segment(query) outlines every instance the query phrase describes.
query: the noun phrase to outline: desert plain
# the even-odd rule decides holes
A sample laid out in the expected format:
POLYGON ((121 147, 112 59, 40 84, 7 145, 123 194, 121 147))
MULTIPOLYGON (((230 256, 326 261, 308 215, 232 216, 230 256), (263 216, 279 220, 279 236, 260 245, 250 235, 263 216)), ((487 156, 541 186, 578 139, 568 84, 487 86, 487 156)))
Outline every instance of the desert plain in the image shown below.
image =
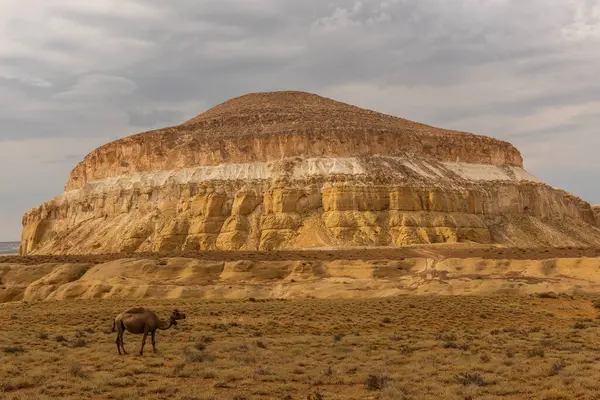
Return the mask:
MULTIPOLYGON (((50 271, 70 265, 86 265, 84 274, 71 282, 78 289, 60 298, 49 289, 32 291, 37 284, 25 283, 20 296, 0 304, 0 394, 7 399, 326 399, 592 399, 600 397, 600 342, 599 297, 586 289, 586 279, 578 277, 577 263, 600 266, 595 249, 509 249, 497 247, 421 246, 403 249, 362 250, 185 254, 178 258, 166 254, 83 256, 36 256, 3 258, 3 290, 15 279, 15 269, 41 268, 50 271), (185 312, 188 318, 169 330, 158 331, 155 354, 148 339, 143 356, 138 354, 142 336, 125 333, 124 343, 129 355, 119 356, 111 329, 114 317, 130 307, 148 307, 165 319, 174 308, 185 312), (285 275, 261 275, 261 262, 291 263, 290 275, 303 262, 331 263, 344 258, 347 265, 359 262, 364 275, 365 265, 386 261, 382 269, 372 268, 368 275, 356 276, 346 270, 331 278, 332 266, 324 276, 297 276, 294 282, 285 275), (237 256, 254 265, 233 279, 229 276, 193 283, 177 278, 199 262, 234 263, 237 256), (136 274, 108 270, 105 281, 111 290, 97 292, 85 278, 95 266, 133 265, 136 274), (417 261, 389 276, 376 274, 389 270, 388 260, 421 260, 437 261, 423 273, 417 261), (157 281, 141 283, 141 271, 146 271, 147 280, 161 268, 173 276, 161 275, 169 290, 140 289, 145 286, 158 286, 157 281), (451 258, 454 271, 432 274, 451 258), (509 272, 516 265, 530 265, 519 274, 509 272), (453 285, 452 295, 438 288, 453 285), (305 289, 320 285, 313 296, 305 289), (229 290, 232 299, 218 294, 229 290), (115 276, 125 284, 111 283, 115 276), (139 286, 127 290, 126 284, 139 286), (50 293, 46 299, 38 293, 50 293)), ((60 282, 45 282, 60 293, 60 282)))

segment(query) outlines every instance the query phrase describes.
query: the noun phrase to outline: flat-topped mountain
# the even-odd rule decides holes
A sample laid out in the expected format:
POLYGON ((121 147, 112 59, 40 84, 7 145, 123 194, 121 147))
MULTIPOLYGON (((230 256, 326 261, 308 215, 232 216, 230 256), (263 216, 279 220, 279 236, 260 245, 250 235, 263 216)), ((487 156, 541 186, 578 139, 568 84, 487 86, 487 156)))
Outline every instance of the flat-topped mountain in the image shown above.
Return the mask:
POLYGON ((131 173, 215 165, 274 161, 289 157, 353 157, 374 155, 389 156, 412 155, 439 161, 463 162, 499 165, 522 166, 521 154, 509 143, 482 136, 437 128, 368 110, 303 92, 275 92, 250 94, 227 101, 178 126, 134 135, 105 145, 91 153, 75 168, 66 186, 66 190, 80 188, 88 182, 131 173))
POLYGON ((89 154, 72 172, 63 194, 24 215, 21 249, 22 254, 74 254, 119 252, 221 250, 264 250, 294 248, 394 247, 424 243, 495 243, 516 246, 590 246, 600 244, 600 234, 591 205, 563 191, 548 187, 523 169, 521 153, 507 142, 468 133, 441 129, 368 110, 303 92, 254 93, 227 101, 178 126, 134 135, 103 146, 89 154))

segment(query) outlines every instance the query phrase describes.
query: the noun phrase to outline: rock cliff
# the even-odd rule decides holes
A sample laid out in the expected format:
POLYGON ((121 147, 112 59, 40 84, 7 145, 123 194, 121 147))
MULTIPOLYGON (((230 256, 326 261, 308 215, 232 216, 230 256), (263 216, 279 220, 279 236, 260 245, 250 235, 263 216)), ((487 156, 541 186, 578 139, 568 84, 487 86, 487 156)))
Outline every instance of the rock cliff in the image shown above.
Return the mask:
POLYGON ((591 205, 567 193, 545 185, 523 169, 521 154, 509 143, 467 133, 440 129, 299 92, 249 94, 223 103, 178 126, 131 136, 108 144, 90 153, 72 172, 63 194, 24 215, 21 254, 75 254, 150 251, 231 250, 373 246, 402 246, 414 244, 472 242, 530 246, 599 245, 600 234, 591 205))

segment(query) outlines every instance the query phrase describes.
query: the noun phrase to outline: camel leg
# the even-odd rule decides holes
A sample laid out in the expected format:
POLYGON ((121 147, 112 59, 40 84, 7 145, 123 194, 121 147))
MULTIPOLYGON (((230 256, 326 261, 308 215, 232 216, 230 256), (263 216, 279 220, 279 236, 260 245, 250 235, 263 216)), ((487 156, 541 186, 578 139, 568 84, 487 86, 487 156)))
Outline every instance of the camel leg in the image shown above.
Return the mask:
MULTIPOLYGON (((122 323, 119 322, 118 327, 117 345, 118 349, 119 349, 119 345, 122 350, 123 350, 123 354, 125 354, 126 356, 127 353, 124 346, 123 335, 124 337, 124 331, 125 331, 123 326, 122 323)), ((119 350, 119 354, 121 354, 121 351, 119 350)))
POLYGON ((123 338, 124 335, 122 333, 121 338, 121 343, 120 341, 121 347, 122 349, 124 354, 126 355, 128 354, 125 349, 124 345, 123 338))
POLYGON ((156 332, 154 329, 151 333, 151 338, 153 350, 153 352, 156 352, 155 341, 155 336, 156 332))
POLYGON ((143 355, 143 351, 147 337, 149 332, 146 330, 143 335, 143 337, 140 351, 140 355, 143 355))
POLYGON ((119 333, 117 334, 116 343, 119 355, 122 355, 120 346, 121 342, 121 338, 119 333))

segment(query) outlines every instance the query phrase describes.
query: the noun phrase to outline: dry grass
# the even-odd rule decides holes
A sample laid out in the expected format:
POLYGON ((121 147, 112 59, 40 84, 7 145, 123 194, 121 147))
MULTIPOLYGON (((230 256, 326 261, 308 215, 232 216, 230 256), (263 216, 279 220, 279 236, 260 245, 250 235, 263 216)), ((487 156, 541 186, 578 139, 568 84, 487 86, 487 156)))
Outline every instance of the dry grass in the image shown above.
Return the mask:
POLYGON ((214 301, 186 300, 133 302, 105 300, 0 304, 0 316, 4 321, 0 341, 0 397, 14 399, 88 398, 107 399, 167 398, 184 399, 416 399, 593 399, 600 393, 599 330, 592 298, 559 296, 546 298, 530 297, 405 297, 391 299, 307 301, 214 301), (119 356, 114 342, 116 334, 110 333, 113 316, 134 304, 149 307, 164 316, 174 307, 188 312, 188 318, 175 328, 157 333, 157 353, 153 355, 149 341, 144 356, 136 356, 142 337, 125 334, 125 346, 131 355, 119 356))

